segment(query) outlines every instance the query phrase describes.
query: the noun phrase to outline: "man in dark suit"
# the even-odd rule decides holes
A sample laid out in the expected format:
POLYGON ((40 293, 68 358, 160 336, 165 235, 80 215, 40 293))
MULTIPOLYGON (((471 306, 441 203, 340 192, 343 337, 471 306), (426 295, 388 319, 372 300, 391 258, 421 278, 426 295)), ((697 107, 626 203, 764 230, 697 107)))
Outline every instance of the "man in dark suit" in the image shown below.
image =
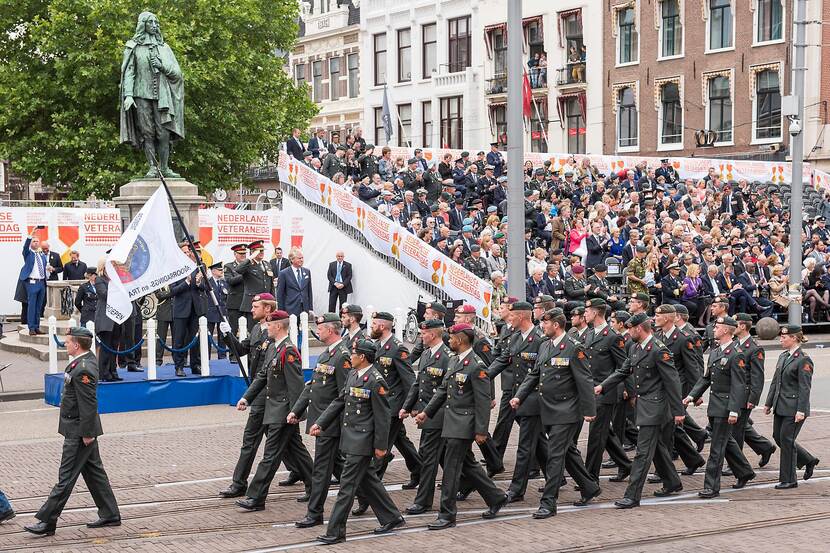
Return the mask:
POLYGON ((312 152, 313 157, 320 159, 320 160, 328 154, 328 150, 329 142, 325 138, 325 129, 318 129, 316 135, 311 138, 308 144, 308 150, 312 152))
MULTIPOLYGON (((50 251, 50 244, 46 241, 41 241, 41 249, 47 260, 47 266, 46 270, 48 274, 47 281, 55 281, 59 280, 59 274, 63 272, 63 264, 61 260, 60 255, 55 252, 50 251)), ((43 312, 41 311, 41 317, 43 312)))
POLYGON ((24 264, 20 271, 18 280, 24 283, 27 299, 27 309, 26 320, 30 335, 36 335, 41 333, 39 326, 40 314, 45 303, 46 296, 47 258, 40 250, 40 239, 33 233, 40 229, 45 228, 39 226, 25 242, 22 251, 24 264))
POLYGON ((286 141, 286 149, 288 154, 299 161, 303 161, 303 154, 305 150, 305 147, 300 139, 300 131, 297 127, 292 130, 292 137, 286 141))
POLYGON ((283 257, 283 251, 281 247, 275 246, 274 257, 269 262, 274 278, 274 293, 276 289, 279 273, 290 266, 290 263, 286 257, 283 257))
MULTIPOLYGON (((221 261, 210 266, 211 275, 208 281, 210 286, 214 293, 218 302, 218 308, 211 299, 208 302, 207 316, 208 332, 211 335, 215 335, 216 343, 221 340, 221 334, 218 328, 219 323, 223 321, 226 314, 226 304, 228 293, 228 288, 223 276, 223 265, 221 261)), ((217 357, 219 360, 225 358, 225 353, 219 351, 217 357)))
POLYGON ((304 256, 301 250, 295 248, 289 254, 289 261, 291 265, 280 273, 277 286, 277 304, 279 308, 299 317, 300 313, 313 311, 313 302, 311 273, 309 269, 303 267, 304 256))
POLYGON ((594 221, 591 225, 591 231, 586 239, 587 253, 585 261, 585 265, 587 269, 592 269, 605 261, 608 239, 604 232, 601 222, 594 221))
POLYGON ((449 211, 449 222, 450 230, 458 232, 463 228, 463 221, 466 216, 464 209, 464 200, 460 198, 455 201, 455 207, 449 211))
POLYGON ((239 309, 246 316, 249 330, 254 322, 251 314, 251 301, 254 296, 264 293, 270 293, 273 288, 273 280, 274 274, 270 264, 264 260, 264 243, 261 239, 248 245, 249 257, 239 263, 233 271, 243 276, 244 290, 239 309))
POLYGON ((63 276, 64 280, 84 280, 87 267, 87 264, 79 260, 79 252, 73 249, 70 253, 70 260, 63 268, 63 276))
MULTIPOLYGON (((739 275, 737 281, 746 293, 750 301, 747 302, 754 311, 758 312, 760 318, 771 316, 774 309, 774 304, 770 300, 760 296, 759 284, 755 272, 755 265, 749 262, 746 266, 747 270, 739 275)), ((748 312, 743 309, 739 309, 738 312, 748 312)))
POLYGON ((76 308, 81 313, 80 322, 80 326, 85 327, 87 322, 94 320, 95 314, 97 307, 97 293, 95 289, 95 283, 97 272, 95 268, 90 268, 85 271, 85 276, 88 280, 80 285, 75 295, 74 304, 76 308))
POLYGON ((486 155, 487 164, 493 167, 494 175, 497 178, 501 176, 504 168, 504 157, 498 149, 498 142, 491 143, 491 151, 486 155))
POLYGON ((744 212, 744 203, 741 193, 734 193, 732 183, 725 185, 719 213, 722 214, 727 213, 734 219, 739 214, 744 212))
MULTIPOLYGON (((183 348, 190 343, 198 331, 198 318, 207 314, 207 297, 208 283, 203 281, 201 272, 197 269, 193 273, 171 285, 171 294, 173 298, 173 317, 175 321, 173 328, 174 349, 179 349, 183 348)), ((190 351, 190 367, 193 375, 201 375, 201 360, 199 347, 197 343, 190 351)), ((176 376, 185 377, 184 367, 188 352, 173 352, 176 376)), ((181 246, 186 255, 196 262, 195 257, 188 243, 184 242, 181 246)))
POLYGON ((341 307, 346 303, 348 295, 353 292, 351 280, 352 278, 352 267, 351 263, 344 261, 344 254, 341 250, 336 253, 336 260, 330 263, 328 269, 327 276, 329 284, 328 288, 329 296, 329 312, 336 312, 336 307, 341 307))

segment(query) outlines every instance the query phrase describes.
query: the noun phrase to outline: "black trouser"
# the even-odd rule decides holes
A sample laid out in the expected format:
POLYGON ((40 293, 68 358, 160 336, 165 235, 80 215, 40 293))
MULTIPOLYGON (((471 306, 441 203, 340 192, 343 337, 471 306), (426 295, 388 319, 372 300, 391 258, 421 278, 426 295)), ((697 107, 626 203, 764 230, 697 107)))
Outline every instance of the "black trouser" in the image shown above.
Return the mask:
MULTIPOLYGON (((757 455, 763 455, 772 451, 775 446, 771 441, 757 432, 752 423, 751 417, 747 417, 746 423, 744 428, 744 432, 742 437, 748 447, 749 446, 757 455)), ((739 446, 743 447, 743 444, 739 442, 739 446)))
MULTIPOLYGON (((173 327, 172 321, 167 321, 157 320, 157 336, 166 346, 167 344, 168 331, 173 327)), ((165 350, 157 340, 156 349, 156 365, 159 366, 163 364, 163 359, 165 350)))
POLYGON ((775 414, 773 424, 773 438, 780 448, 779 479, 781 483, 797 483, 796 467, 815 461, 815 457, 796 442, 797 437, 803 425, 804 421, 796 423, 793 416, 782 416, 775 414))
MULTIPOLYGON (((228 321, 231 328, 233 335, 238 337, 239 319, 242 315, 239 309, 235 309, 227 308, 228 317, 228 321)), ((248 331, 249 335, 251 330, 249 326, 248 331)))
POLYGON ((540 467, 546 467, 548 463, 547 455, 548 449, 547 444, 542 443, 540 448, 540 442, 547 439, 542 433, 541 418, 536 414, 535 416, 517 416, 516 419, 519 424, 520 431, 514 471, 509 491, 516 496, 523 496, 527 488, 529 474, 531 470, 532 458, 535 456, 540 467))
POLYGON ((545 486, 540 502, 540 507, 555 511, 559 492, 566 467, 571 476, 582 491, 583 496, 592 495, 599 486, 585 466, 574 444, 582 425, 581 421, 573 423, 551 425, 546 427, 548 455, 545 486))
POLYGON ((497 421, 492 436, 492 440, 502 462, 516 416, 516 411, 510 406, 509 402, 512 397, 512 391, 507 391, 503 390, 500 400, 497 421))
MULTIPOLYGON (((177 318, 173 327, 173 340, 175 349, 181 349, 190 343, 196 335, 198 331, 198 318, 194 316, 187 318, 177 318)), ((190 357, 190 365, 191 371, 195 374, 201 373, 201 360, 198 340, 189 351, 190 357)), ((187 351, 173 352, 173 357, 176 370, 183 369, 187 359, 187 351)))
POLYGON ((485 462, 485 466, 489 472, 500 472, 504 470, 504 466, 502 458, 495 444, 495 441, 492 436, 488 433, 488 440, 482 444, 478 444, 478 446, 485 462))
POLYGON ((336 313, 340 312, 336 309, 338 302, 340 307, 345 304, 347 299, 348 293, 343 289, 339 289, 335 288, 335 289, 329 292, 329 298, 328 311, 336 313))
POLYGON ((113 330, 107 331, 97 332, 97 337, 100 342, 98 351, 99 367, 99 372, 101 380, 110 380, 117 376, 116 363, 116 355, 109 350, 117 350, 118 345, 122 329, 121 325, 114 325, 113 330))
POLYGON ((488 506, 493 506, 504 500, 504 494, 486 474, 480 464, 475 460, 471 449, 472 439, 447 438, 445 442, 444 457, 444 466, 440 502, 440 509, 439 518, 454 521, 457 515, 457 501, 456 497, 463 474, 465 481, 482 496, 488 506))
MULTIPOLYGON (((246 495, 257 503, 261 504, 265 502, 270 486, 282 460, 290 454, 296 462, 291 469, 298 472, 307 486, 311 481, 312 465, 310 457, 304 459, 300 452, 294 450, 295 446, 294 435, 299 433, 297 425, 279 424, 268 425, 264 454, 248 487, 246 495)), ((305 451, 305 457, 309 456, 305 451)))
POLYGON ((695 420, 687 413, 682 426, 683 429, 688 436, 694 443, 703 442, 706 438, 707 432, 697 424, 695 420))
MULTIPOLYGON (((219 328, 219 322, 208 322, 207 325, 208 333, 210 336, 214 336, 214 342, 218 345, 222 345, 221 334, 219 328)), ((225 351, 219 351, 217 348, 217 359, 223 359, 227 356, 225 351)), ((209 356, 213 348, 209 342, 209 356)))
POLYGON ((329 519, 326 535, 334 537, 345 537, 346 529, 346 523, 354 502, 355 496, 358 492, 365 498, 381 525, 388 524, 401 516, 400 512, 396 507, 377 474, 379 466, 372 463, 373 457, 346 454, 341 476, 338 494, 329 519))
POLYGON ((674 449, 686 467, 690 468, 694 467, 698 467, 702 465, 705 460, 697 450, 696 444, 693 444, 690 438, 686 433, 683 425, 676 425, 674 431, 674 449))
POLYGON ((67 437, 64 441, 60 467, 58 483, 52 489, 48 498, 35 516, 38 520, 54 526, 70 496, 78 477, 82 476, 98 510, 99 519, 115 519, 120 518, 120 512, 100 456, 97 438, 90 445, 85 446, 81 437, 67 437))
POLYGON ((715 491, 719 491, 723 463, 725 458, 736 479, 748 477, 755 473, 732 436, 732 425, 728 424, 726 417, 710 417, 710 422, 712 429, 709 457, 707 461, 703 488, 715 491))
POLYGON ((596 403, 596 419, 590 423, 585 465, 589 473, 595 480, 599 479, 604 450, 607 450, 611 458, 618 466, 620 470, 630 471, 631 463, 616 436, 611 434, 611 425, 615 410, 615 404, 596 403))
MULTIPOLYGON (((404 457, 407 467, 415 480, 419 479, 418 474, 420 470, 421 462, 420 456, 411 441, 406 437, 403 422, 399 417, 395 416, 391 418, 389 437, 389 443, 394 445, 404 457), (403 430, 403 437, 400 436, 403 430)), ((378 477, 382 480, 392 456, 388 454, 383 460, 378 463, 379 468, 378 473, 378 477)))
POLYGON ((661 425, 640 425, 639 430, 635 457, 632 464, 632 470, 629 483, 623 497, 639 502, 642 495, 642 490, 647 478, 649 469, 653 460, 658 474, 662 479, 664 489, 678 489, 682 484, 670 456, 674 424, 672 419, 661 425))
POLYGON ((311 481, 311 489, 307 512, 308 518, 323 519, 324 507, 339 454, 339 446, 340 436, 328 437, 319 436, 315 440, 315 450, 311 481))
POLYGON ((243 434, 243 440, 239 458, 236 465, 233 476, 233 485, 244 491, 248 485, 248 477, 250 474, 254 459, 265 432, 267 428, 262 423, 264 415, 264 407, 258 406, 256 407, 251 407, 243 434))
POLYGON ((420 478, 417 492, 413 504, 424 506, 428 509, 432 508, 434 497, 435 485, 439 464, 442 464, 445 445, 444 440, 441 436, 443 428, 422 429, 418 452, 421 459, 420 478))

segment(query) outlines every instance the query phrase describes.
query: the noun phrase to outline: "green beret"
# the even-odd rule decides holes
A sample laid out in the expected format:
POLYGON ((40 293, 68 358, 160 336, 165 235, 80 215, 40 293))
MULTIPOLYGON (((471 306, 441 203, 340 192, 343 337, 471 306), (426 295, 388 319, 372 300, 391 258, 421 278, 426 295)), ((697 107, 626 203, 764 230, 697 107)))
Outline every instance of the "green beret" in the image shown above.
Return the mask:
POLYGON ((431 302, 426 304, 425 308, 431 309, 440 313, 443 315, 447 315, 447 307, 443 303, 439 302, 431 302))
POLYGON ((84 327, 80 326, 76 326, 71 328, 68 332, 68 336, 78 337, 82 337, 92 339, 93 335, 91 331, 84 327))
POLYGON ((391 313, 385 312, 375 312, 373 315, 373 319, 385 320, 387 321, 394 322, 394 317, 391 313))
POLYGON ((436 319, 428 319, 421 322, 419 326, 420 329, 425 330, 439 328, 443 328, 444 324, 442 320, 436 319))
POLYGON ((741 322, 747 322, 751 323, 752 321, 752 316, 746 313, 737 313, 734 317, 736 321, 741 322))
POLYGON ((643 302, 648 303, 650 302, 650 298, 648 294, 643 292, 636 292, 632 297, 632 299, 635 299, 643 302))
POLYGON ((518 301, 511 304, 510 309, 512 311, 532 311, 533 307, 529 302, 523 301, 518 301))
POLYGON ((335 313, 328 312, 318 316, 315 320, 316 324, 335 323, 339 323, 340 319, 339 315, 335 313))
POLYGON ((375 345, 373 341, 367 339, 363 339, 355 342, 353 349, 354 353, 370 354, 374 355, 376 351, 375 345))
POLYGON ((737 327, 737 321, 731 317, 719 317, 716 321, 717 324, 721 324, 732 327, 737 327))
POLYGON ((595 308, 606 307, 607 305, 604 299, 600 298, 589 298, 585 303, 585 308, 595 308))
POLYGON ((650 321, 650 319, 648 315, 644 313, 639 313, 634 315, 628 319, 626 323, 626 327, 631 328, 638 326, 650 321))
POLYGON ((677 312, 675 306, 668 304, 660 304, 655 310, 655 314, 673 314, 677 312))

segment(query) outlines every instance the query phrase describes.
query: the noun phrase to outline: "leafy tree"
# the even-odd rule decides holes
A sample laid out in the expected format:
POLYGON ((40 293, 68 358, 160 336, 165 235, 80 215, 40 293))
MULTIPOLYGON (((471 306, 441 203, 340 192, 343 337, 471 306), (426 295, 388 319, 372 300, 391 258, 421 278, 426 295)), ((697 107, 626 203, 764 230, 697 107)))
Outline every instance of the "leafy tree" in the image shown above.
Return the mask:
POLYGON ((119 142, 118 120, 120 68, 125 44, 134 34, 138 14, 148 9, 159 17, 162 33, 176 55, 185 77, 185 139, 174 146, 170 166, 205 191, 234 184, 249 164, 261 158, 275 159, 279 142, 296 126, 304 129, 317 110, 304 89, 297 88, 284 70, 284 60, 276 53, 290 51, 297 34, 298 1, 294 0, 43 0, 0 0, 0 156, 12 160, 15 171, 27 178, 67 188, 73 198, 84 198, 93 192, 102 199, 117 195, 118 187, 146 171, 144 155, 119 142))

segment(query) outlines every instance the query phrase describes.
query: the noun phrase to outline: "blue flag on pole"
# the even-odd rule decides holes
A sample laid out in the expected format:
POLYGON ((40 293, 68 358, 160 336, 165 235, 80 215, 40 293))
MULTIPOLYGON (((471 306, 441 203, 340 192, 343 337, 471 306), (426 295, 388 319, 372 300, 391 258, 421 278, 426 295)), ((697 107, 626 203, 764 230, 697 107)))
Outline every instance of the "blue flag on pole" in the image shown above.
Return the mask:
POLYGON ((385 134, 385 138, 388 143, 393 133, 392 118, 390 109, 389 104, 388 96, 386 87, 384 87, 384 92, 382 108, 382 121, 385 134))

